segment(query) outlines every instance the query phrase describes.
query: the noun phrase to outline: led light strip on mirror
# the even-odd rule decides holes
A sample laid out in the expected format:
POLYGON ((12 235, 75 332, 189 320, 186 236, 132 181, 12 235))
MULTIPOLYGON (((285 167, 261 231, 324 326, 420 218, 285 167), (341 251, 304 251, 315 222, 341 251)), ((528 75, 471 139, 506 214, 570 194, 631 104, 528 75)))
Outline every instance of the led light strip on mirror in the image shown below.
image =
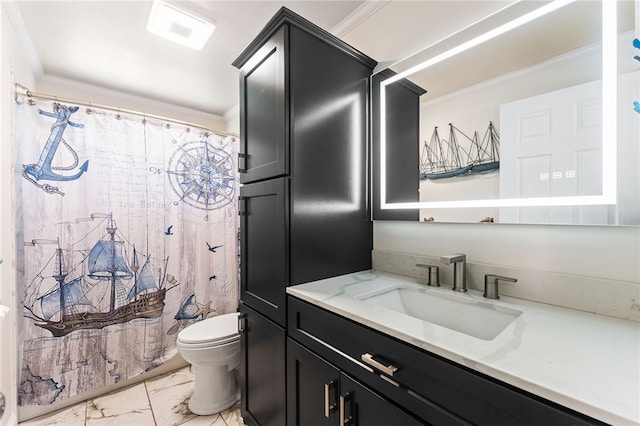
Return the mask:
POLYGON ((380 83, 380 191, 381 209, 459 208, 490 207, 568 206, 607 205, 616 204, 617 192, 617 38, 617 1, 602 1, 602 172, 602 195, 517 198, 473 200, 387 203, 386 172, 386 86, 403 79, 417 72, 433 66, 448 59, 557 10, 576 0, 556 0, 519 17, 429 59, 380 83))

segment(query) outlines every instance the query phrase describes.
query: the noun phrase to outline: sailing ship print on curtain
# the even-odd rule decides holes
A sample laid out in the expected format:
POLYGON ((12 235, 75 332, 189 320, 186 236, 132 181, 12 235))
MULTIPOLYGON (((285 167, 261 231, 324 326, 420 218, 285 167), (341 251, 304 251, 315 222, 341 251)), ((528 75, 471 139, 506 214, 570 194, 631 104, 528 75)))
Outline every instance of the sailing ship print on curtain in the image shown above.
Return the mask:
POLYGON ((23 98, 19 106, 16 127, 18 158, 16 181, 19 261, 18 283, 23 287, 22 366, 18 392, 20 405, 48 405, 102 386, 114 384, 158 367, 177 354, 175 340, 181 328, 205 318, 237 310, 237 179, 237 140, 233 136, 100 109, 23 98))

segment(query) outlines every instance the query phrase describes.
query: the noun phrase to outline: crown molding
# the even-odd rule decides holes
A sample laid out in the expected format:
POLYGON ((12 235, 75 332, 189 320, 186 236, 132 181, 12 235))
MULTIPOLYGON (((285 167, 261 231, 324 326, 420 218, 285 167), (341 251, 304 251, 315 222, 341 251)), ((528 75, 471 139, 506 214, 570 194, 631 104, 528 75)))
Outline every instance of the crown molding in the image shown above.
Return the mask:
POLYGON ((330 32, 337 37, 343 37, 366 20, 391 1, 392 0, 365 0, 361 5, 345 18, 331 29, 330 32))

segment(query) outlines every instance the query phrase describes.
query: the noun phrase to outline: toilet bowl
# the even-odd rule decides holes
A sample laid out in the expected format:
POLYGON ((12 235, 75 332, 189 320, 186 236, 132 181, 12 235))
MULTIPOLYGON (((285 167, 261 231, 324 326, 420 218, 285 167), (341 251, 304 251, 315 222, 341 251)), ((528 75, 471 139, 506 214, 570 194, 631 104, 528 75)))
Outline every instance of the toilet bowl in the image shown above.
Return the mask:
POLYGON ((234 405, 239 399, 239 394, 235 371, 240 365, 240 336, 238 330, 238 313, 230 313, 209 318, 198 322, 184 329, 178 334, 177 343, 178 351, 185 360, 191 364, 195 375, 193 394, 188 403, 189 410, 193 413, 199 415, 210 415, 227 409, 234 405))

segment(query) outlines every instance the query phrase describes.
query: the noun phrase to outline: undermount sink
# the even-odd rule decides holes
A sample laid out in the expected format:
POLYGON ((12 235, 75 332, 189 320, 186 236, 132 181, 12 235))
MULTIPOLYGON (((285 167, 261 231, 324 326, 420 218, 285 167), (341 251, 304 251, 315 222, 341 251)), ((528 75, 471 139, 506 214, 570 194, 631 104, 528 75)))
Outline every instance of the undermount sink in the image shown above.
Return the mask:
POLYGON ((395 311, 402 314, 485 340, 492 340, 497 336, 523 312, 455 295, 447 295, 434 291, 402 286, 395 286, 359 297, 361 301, 395 311))

